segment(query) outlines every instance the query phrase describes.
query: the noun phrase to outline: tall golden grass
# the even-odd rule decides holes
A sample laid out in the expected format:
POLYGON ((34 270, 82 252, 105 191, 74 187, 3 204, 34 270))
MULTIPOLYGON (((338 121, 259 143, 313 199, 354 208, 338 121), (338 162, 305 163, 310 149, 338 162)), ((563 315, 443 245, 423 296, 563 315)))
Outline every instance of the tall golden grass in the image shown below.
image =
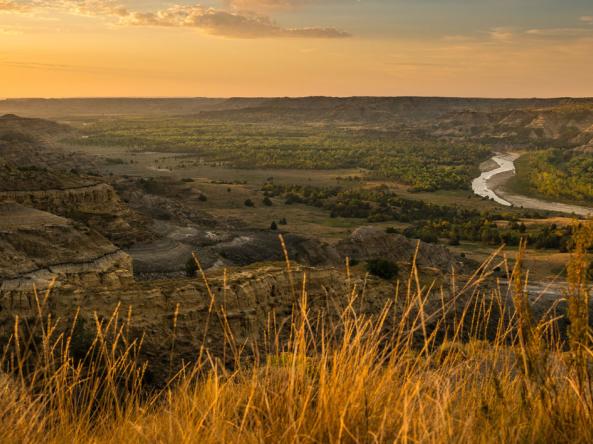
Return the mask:
MULTIPOLYGON (((295 276, 295 308, 288 340, 259 360, 236 351, 234 369, 226 368, 205 349, 199 351, 197 362, 181 369, 164 388, 151 388, 142 381, 146 369, 140 358, 141 340, 129 341, 126 334, 130 319, 116 311, 108 321, 95 320, 96 335, 83 355, 74 356, 72 343, 77 340, 74 321, 70 330, 60 329, 58 320, 43 316, 25 333, 18 320, 0 361, 5 374, 0 375, 0 442, 168 443, 415 442, 593 442, 592 337, 588 322, 589 298, 585 271, 588 267, 585 247, 589 234, 581 234, 568 269, 570 282, 567 292, 569 324, 567 336, 560 333, 556 315, 536 316, 526 290, 527 274, 523 269, 523 251, 508 274, 509 290, 484 285, 484 267, 464 286, 451 285, 450 297, 444 298, 439 290, 422 286, 415 266, 401 292, 375 316, 360 316, 354 307, 363 290, 351 287, 335 323, 309 315, 306 277, 295 276), (430 300, 440 301, 437 309, 429 309, 430 300)), ((239 351, 228 328, 229 348, 239 351)), ((39 298, 40 314, 45 297, 39 298)))

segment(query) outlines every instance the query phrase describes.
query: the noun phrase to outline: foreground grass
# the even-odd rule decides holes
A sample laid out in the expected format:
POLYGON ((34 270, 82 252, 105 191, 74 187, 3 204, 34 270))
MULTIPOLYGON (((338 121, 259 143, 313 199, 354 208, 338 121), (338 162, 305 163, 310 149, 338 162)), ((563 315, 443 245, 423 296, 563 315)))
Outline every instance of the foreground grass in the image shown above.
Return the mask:
MULTIPOLYGON (((232 370, 224 366, 205 349, 197 351, 197 362, 182 368, 164 389, 151 389, 142 381, 145 368, 138 356, 142 343, 126 339, 127 320, 115 314, 111 319, 97 323, 95 341, 82 357, 72 353, 77 331, 60 329, 57 322, 41 317, 34 330, 41 333, 37 336, 21 331, 18 319, 1 361, 6 374, 0 377, 0 442, 90 442, 145 443, 271 442, 593 442, 592 340, 588 320, 587 264, 584 234, 569 266, 570 285, 567 291, 569 324, 567 336, 559 332, 554 315, 535 318, 524 288, 526 283, 520 256, 510 275, 513 284, 508 294, 513 308, 506 317, 496 310, 507 300, 499 288, 475 290, 458 311, 444 299, 438 310, 430 311, 426 302, 434 293, 415 284, 417 277, 413 271, 406 289, 374 317, 358 316, 355 308, 361 293, 354 287, 336 321, 309 315, 305 277, 286 343, 276 334, 276 351, 258 359, 257 350, 239 350, 229 329, 227 341, 237 356, 232 370), (485 341, 485 330, 494 331, 485 341), (398 317, 391 316, 397 306, 398 317)), ((273 328, 264 333, 274 338, 273 328)))

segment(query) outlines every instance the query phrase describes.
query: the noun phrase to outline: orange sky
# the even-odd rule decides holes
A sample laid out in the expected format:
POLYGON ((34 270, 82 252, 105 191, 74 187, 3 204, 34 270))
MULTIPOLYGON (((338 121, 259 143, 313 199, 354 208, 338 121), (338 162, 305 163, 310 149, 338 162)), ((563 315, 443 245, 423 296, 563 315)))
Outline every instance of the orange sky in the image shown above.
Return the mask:
MULTIPOLYGON (((488 8, 469 11, 473 26, 459 19, 454 9, 448 19, 433 0, 420 0, 422 7, 409 1, 367 0, 230 0, 174 5, 156 0, 147 2, 104 0, 0 0, 0 97, 149 96, 204 96, 417 95, 516 97, 547 96, 593 96, 593 4, 588 15, 587 2, 569 2, 552 21, 552 13, 521 19, 519 5, 513 14, 488 17, 488 8)), ((452 9, 468 2, 444 0, 452 9)), ((517 1, 499 0, 515 6, 517 1)))

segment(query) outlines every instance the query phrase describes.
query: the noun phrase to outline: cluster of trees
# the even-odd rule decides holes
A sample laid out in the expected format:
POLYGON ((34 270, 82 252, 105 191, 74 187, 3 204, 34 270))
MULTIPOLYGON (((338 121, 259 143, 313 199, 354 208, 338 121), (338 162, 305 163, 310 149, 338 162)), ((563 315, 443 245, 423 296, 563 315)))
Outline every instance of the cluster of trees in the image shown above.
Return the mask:
MULTIPOLYGON (((481 242, 488 245, 497 246, 503 244, 514 246, 519 245, 521 239, 526 238, 532 247, 540 249, 556 249, 560 251, 567 251, 571 248, 573 229, 569 226, 560 227, 554 224, 537 226, 529 229, 521 222, 517 213, 484 212, 450 205, 437 205, 418 200, 402 198, 385 186, 367 189, 361 188, 320 187, 297 185, 279 185, 269 181, 264 185, 263 190, 267 196, 285 197, 285 204, 301 203, 326 209, 332 217, 356 218, 365 219, 369 222, 395 221, 413 224, 401 234, 430 243, 435 243, 442 239, 446 239, 450 245, 457 245, 462 241, 481 242)), ((537 218, 542 216, 537 213, 524 212, 521 216, 525 218, 537 218)))
POLYGON ((442 239, 448 239, 449 245, 457 245, 462 241, 480 242, 487 245, 496 246, 502 245, 519 246, 521 239, 526 239, 530 246, 537 249, 553 249, 562 252, 570 251, 573 245, 573 228, 569 226, 559 227, 555 224, 538 226, 528 231, 525 225, 516 221, 504 223, 499 223, 489 218, 481 216, 464 222, 440 220, 423 221, 404 230, 403 234, 408 237, 420 239, 426 242, 435 243, 442 239))
POLYGON ((277 184, 270 180, 263 185, 262 190, 264 194, 264 199, 272 197, 280 197, 285 200, 285 204, 289 205, 298 203, 318 207, 323 207, 326 200, 337 196, 343 189, 342 187, 318 187, 306 185, 288 184, 277 184))
POLYGON ((318 187, 306 185, 292 185, 276 184, 269 181, 261 188, 265 196, 282 197, 287 205, 299 203, 326 209, 330 212, 332 217, 357 218, 366 219, 370 222, 378 222, 394 220, 404 222, 438 218, 463 220, 480 215, 477 211, 451 206, 436 205, 419 200, 402 198, 396 194, 387 186, 380 186, 368 189, 360 188, 347 188, 338 186, 318 187))

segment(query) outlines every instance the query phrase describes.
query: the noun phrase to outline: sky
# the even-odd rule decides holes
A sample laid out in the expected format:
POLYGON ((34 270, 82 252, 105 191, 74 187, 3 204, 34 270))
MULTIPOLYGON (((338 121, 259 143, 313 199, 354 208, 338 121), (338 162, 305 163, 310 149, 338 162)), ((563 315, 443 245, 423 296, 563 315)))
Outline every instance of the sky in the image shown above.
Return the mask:
POLYGON ((343 96, 411 96, 520 97, 593 97, 593 0, 203 0, 199 1, 165 0, 0 0, 0 97, 166 97, 305 96, 316 95, 343 96))

